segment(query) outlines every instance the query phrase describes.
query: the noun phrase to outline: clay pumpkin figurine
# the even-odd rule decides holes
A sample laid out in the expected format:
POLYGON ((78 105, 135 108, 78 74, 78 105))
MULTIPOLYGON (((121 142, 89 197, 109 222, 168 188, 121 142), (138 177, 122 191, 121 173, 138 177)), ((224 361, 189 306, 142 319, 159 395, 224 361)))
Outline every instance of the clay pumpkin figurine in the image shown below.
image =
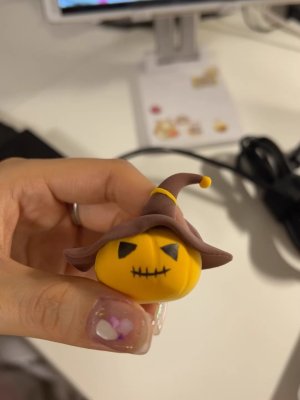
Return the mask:
POLYGON ((171 176, 161 183, 151 194, 150 198, 143 211, 141 216, 117 226, 105 234, 96 242, 86 247, 65 250, 65 257, 70 264, 82 271, 86 271, 94 266, 97 277, 104 284, 127 295, 140 303, 147 303, 167 301, 178 299, 186 295, 194 288, 198 281, 202 270, 219 266, 231 261, 232 256, 228 253, 209 245, 204 242, 195 228, 187 220, 185 224, 175 221, 175 213, 178 193, 184 186, 197 183, 204 188, 210 186, 211 179, 197 174, 180 173, 171 176))

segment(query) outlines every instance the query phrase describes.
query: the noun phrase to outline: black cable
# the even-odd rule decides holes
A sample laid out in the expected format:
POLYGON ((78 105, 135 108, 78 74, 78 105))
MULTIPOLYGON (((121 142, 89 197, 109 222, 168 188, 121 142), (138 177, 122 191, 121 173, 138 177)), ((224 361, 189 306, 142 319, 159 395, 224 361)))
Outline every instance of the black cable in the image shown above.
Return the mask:
POLYGON ((287 157, 273 141, 267 138, 245 137, 240 141, 241 150, 236 159, 236 165, 230 165, 218 160, 207 157, 191 151, 175 148, 153 147, 147 147, 126 153, 119 157, 123 159, 129 159, 139 155, 152 154, 176 154, 194 159, 198 161, 203 161, 217 167, 226 169, 250 181, 259 187, 263 193, 263 201, 275 218, 284 225, 291 239, 300 251, 300 176, 293 171, 300 166, 300 145, 287 157))
POLYGON ((216 167, 224 168, 233 172, 251 181, 256 184, 256 180, 250 175, 238 168, 225 163, 218 160, 207 157, 197 153, 192 152, 192 151, 175 148, 153 147, 144 147, 146 148, 141 148, 137 150, 131 151, 120 156, 119 158, 124 159, 130 159, 136 156, 139 156, 147 154, 176 154, 188 157, 194 159, 198 161, 203 161, 216 167))
POLYGON ((289 160, 291 165, 294 170, 300 167, 300 144, 298 147, 291 151, 291 153, 289 155, 289 160))
POLYGON ((226 169, 233 172, 263 188, 269 188, 272 183, 278 178, 286 174, 291 172, 300 165, 300 146, 290 154, 290 160, 280 151, 277 145, 268 138, 245 137, 241 141, 241 151, 237 158, 237 162, 236 167, 218 160, 207 157, 198 153, 187 150, 177 148, 159 147, 146 147, 142 148, 122 154, 119 158, 124 159, 130 159, 136 156, 148 154, 176 154, 188 157, 199 161, 203 161, 214 166, 226 169), (245 157, 253 167, 251 172, 247 172, 242 166, 245 157))
POLYGON ((269 186, 274 184, 276 181, 293 172, 293 169, 288 159, 274 142, 267 138, 262 137, 262 138, 247 137, 241 140, 241 151, 237 158, 237 165, 239 170, 248 169, 252 177, 254 182, 260 186, 265 185, 269 186), (242 165, 247 161, 248 168, 242 165))

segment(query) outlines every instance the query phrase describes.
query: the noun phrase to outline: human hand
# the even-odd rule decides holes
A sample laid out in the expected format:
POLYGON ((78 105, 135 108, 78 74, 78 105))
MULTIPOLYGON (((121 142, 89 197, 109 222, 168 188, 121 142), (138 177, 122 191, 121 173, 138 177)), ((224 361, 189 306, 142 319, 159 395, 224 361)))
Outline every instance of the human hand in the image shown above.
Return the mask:
POLYGON ((153 316, 156 305, 143 307, 115 291, 97 282, 93 270, 83 274, 66 263, 63 256, 63 249, 89 244, 113 226, 125 220, 139 215, 154 186, 130 164, 121 160, 74 159, 41 160, 8 159, 0 164, 0 334, 35 337, 93 349, 142 354, 149 350, 153 329, 153 316), (76 226, 71 220, 70 205, 76 202, 80 204, 79 210, 81 226, 76 226))

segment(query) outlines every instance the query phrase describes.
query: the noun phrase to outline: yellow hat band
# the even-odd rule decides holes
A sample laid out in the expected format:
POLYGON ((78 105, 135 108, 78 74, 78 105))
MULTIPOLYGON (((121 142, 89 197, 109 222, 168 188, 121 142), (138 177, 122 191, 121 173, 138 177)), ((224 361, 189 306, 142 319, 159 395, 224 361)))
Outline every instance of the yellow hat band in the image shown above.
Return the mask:
MULTIPOLYGON (((166 196, 170 199, 175 203, 175 205, 177 204, 177 200, 175 196, 170 192, 166 189, 159 187, 157 187, 151 192, 151 196, 155 194, 162 194, 166 196)), ((207 188, 211 186, 212 181, 210 177, 206 176, 202 176, 199 185, 203 188, 207 188)))
POLYGON ((151 196, 158 193, 161 194, 165 195, 166 196, 170 199, 176 204, 177 204, 177 200, 173 194, 167 190, 159 187, 155 188, 151 193, 151 196))

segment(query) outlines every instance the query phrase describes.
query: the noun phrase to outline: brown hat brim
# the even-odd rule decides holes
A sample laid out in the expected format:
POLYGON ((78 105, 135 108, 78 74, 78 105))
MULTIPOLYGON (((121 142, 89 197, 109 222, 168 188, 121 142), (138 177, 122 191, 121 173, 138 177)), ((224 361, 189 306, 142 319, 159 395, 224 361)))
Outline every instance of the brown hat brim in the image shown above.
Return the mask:
POLYGON ((170 229, 175 233, 186 243, 200 252, 202 259, 202 268, 205 269, 224 265, 232 260, 232 255, 226 252, 205 243, 195 228, 186 220, 187 226, 180 224, 173 218, 166 215, 159 214, 141 215, 133 221, 129 221, 118 226, 102 236, 99 240, 89 246, 85 247, 70 249, 65 250, 64 254, 68 262, 82 271, 85 271, 94 265, 96 254, 104 245, 110 241, 132 236, 145 232, 155 227, 165 227, 170 229))

